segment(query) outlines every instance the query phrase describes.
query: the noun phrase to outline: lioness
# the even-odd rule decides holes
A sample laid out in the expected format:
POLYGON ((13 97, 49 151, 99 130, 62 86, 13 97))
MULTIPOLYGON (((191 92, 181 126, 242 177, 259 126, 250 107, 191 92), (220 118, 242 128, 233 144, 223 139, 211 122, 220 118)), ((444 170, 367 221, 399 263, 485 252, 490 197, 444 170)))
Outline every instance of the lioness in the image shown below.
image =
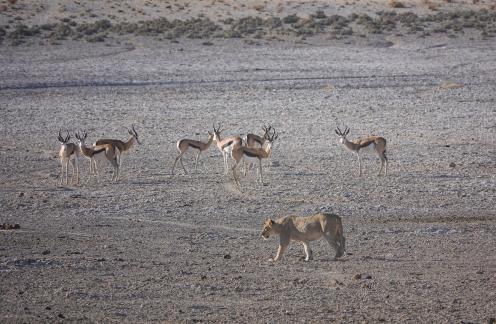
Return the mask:
POLYGON ((334 259, 338 258, 344 255, 345 251, 345 238, 343 235, 343 230, 341 218, 335 214, 325 213, 320 213, 314 215, 305 217, 291 216, 280 218, 276 220, 268 219, 264 222, 261 236, 267 239, 272 234, 279 234, 280 238, 280 244, 275 258, 269 261, 276 261, 280 259, 289 245, 290 240, 299 241, 303 243, 305 254, 305 261, 312 259, 312 252, 308 245, 310 241, 317 240, 323 236, 326 240, 336 251, 334 259))

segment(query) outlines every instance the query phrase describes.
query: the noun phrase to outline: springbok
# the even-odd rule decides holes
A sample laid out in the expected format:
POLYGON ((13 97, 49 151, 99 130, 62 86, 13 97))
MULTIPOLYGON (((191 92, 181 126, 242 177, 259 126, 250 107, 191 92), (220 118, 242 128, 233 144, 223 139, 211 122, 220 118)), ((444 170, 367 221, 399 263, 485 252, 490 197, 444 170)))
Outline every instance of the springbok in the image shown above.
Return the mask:
POLYGON ((89 176, 90 180, 93 173, 96 177, 97 183, 98 181, 98 173, 97 164, 95 159, 95 155, 100 153, 106 151, 106 148, 101 148, 97 150, 96 150, 85 145, 85 141, 87 137, 87 133, 85 131, 83 135, 81 135, 78 133, 75 134, 76 139, 79 141, 79 149, 82 155, 90 160, 90 165, 89 176))
POLYGON ((206 143, 200 141, 188 139, 180 139, 177 143, 177 147, 179 151, 179 155, 176 157, 171 173, 174 174, 174 169, 178 160, 179 160, 183 169, 185 174, 187 173, 182 161, 182 157, 188 150, 190 148, 198 150, 195 161, 195 174, 197 171, 197 166, 199 158, 201 153, 209 148, 213 140, 214 136, 209 130, 208 132, 208 139, 206 143))
POLYGON ((254 160, 258 160, 259 166, 259 170, 257 180, 260 179, 261 184, 265 185, 263 181, 262 164, 262 159, 266 159, 270 157, 272 147, 273 143, 277 138, 278 136, 274 130, 273 134, 267 136, 267 146, 260 148, 250 148, 242 145, 242 141, 235 141, 232 149, 231 156, 235 163, 232 169, 233 175, 235 182, 238 187, 240 186, 239 180, 236 174, 236 169, 239 163, 244 159, 249 160, 246 162, 250 162, 254 160))
MULTIPOLYGON (((132 125, 132 129, 127 131, 131 135, 126 142, 120 140, 114 139, 100 139, 96 141, 93 145, 95 149, 103 148, 108 145, 112 145, 116 149, 113 153, 109 152, 110 155, 115 154, 117 161, 119 170, 122 165, 121 157, 121 153, 129 151, 135 142, 141 144, 138 138, 138 134, 134 128, 134 125, 132 125)), ((110 158, 109 161, 113 161, 110 158)), ((118 174, 121 172, 119 171, 118 174)))
POLYGON ((221 139, 220 135, 222 131, 220 122, 218 128, 215 128, 215 125, 213 125, 213 129, 214 133, 213 141, 215 141, 218 148, 223 155, 225 173, 228 174, 228 155, 230 155, 232 151, 234 143, 238 143, 242 146, 242 138, 239 136, 232 136, 221 139))
MULTIPOLYGON (((249 147, 263 147, 268 138, 269 133, 272 128, 272 126, 271 125, 267 126, 263 125, 262 129, 265 133, 261 136, 254 134, 251 133, 247 134, 246 139, 246 146, 249 147), (256 145, 258 144, 259 146, 256 145)), ((245 162, 244 161, 245 166, 245 170, 244 175, 246 176, 248 169, 254 164, 249 164, 245 162)), ((270 164, 269 162, 269 166, 270 168, 270 164)))
POLYGON ((70 135, 68 131, 66 138, 62 137, 61 133, 59 130, 58 139, 61 144, 61 147, 59 152, 59 156, 61 163, 60 181, 60 185, 63 185, 64 167, 65 165, 66 185, 69 185, 68 178, 68 165, 70 161, 73 168, 73 174, 71 178, 71 185, 73 182, 73 178, 76 173, 76 183, 79 184, 79 176, 78 157, 79 153, 77 145, 73 143, 67 143, 70 139, 70 135))
POLYGON ((254 134, 248 133, 246 139, 246 146, 249 147, 256 147, 256 143, 257 144, 261 147, 262 147, 268 138, 269 133, 272 128, 273 127, 269 125, 268 127, 264 125, 263 127, 262 125, 262 129, 265 133, 261 136, 254 134))
POLYGON ((381 161, 381 167, 379 171, 378 176, 380 176, 385 164, 385 169, 384 176, 387 175, 388 161, 386 154, 386 141, 383 137, 372 135, 367 136, 357 139, 353 141, 349 141, 346 137, 349 133, 350 129, 346 127, 343 133, 338 126, 335 131, 339 138, 339 142, 345 146, 345 147, 353 152, 355 152, 358 158, 359 168, 359 178, 362 174, 362 169, 361 158, 360 153, 362 148, 370 148, 374 150, 378 155, 381 161))

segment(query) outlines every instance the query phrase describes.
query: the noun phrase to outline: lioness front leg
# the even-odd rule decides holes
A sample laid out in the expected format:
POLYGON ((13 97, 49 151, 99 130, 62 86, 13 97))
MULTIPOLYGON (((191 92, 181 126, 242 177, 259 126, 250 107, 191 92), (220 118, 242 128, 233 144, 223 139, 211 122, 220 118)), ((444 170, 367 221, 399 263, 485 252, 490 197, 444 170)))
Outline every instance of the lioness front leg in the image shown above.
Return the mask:
POLYGON ((279 260, 287 249, 288 247, 288 245, 279 245, 279 246, 276 257, 273 259, 269 259, 269 261, 275 261, 279 260))
POLYGON ((305 261, 308 261, 313 259, 313 253, 311 249, 309 247, 308 242, 302 242, 304 248, 305 256, 305 261))

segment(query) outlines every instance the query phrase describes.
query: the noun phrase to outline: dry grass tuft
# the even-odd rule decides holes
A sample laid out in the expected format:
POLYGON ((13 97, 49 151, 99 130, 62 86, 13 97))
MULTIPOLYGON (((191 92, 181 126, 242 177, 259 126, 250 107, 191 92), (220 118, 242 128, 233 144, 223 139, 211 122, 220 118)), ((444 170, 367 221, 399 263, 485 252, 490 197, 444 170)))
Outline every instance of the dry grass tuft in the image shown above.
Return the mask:
POLYGON ((263 4, 257 4, 253 6, 253 10, 254 9, 259 12, 260 12, 264 11, 265 7, 265 5, 263 4))
POLYGON ((432 10, 430 11, 434 11, 438 10, 439 5, 430 1, 431 0, 423 0, 423 2, 426 6, 427 4, 428 9, 432 10))
POLYGON ((405 5, 403 3, 396 0, 389 0, 388 3, 389 6, 393 8, 405 8, 405 5))

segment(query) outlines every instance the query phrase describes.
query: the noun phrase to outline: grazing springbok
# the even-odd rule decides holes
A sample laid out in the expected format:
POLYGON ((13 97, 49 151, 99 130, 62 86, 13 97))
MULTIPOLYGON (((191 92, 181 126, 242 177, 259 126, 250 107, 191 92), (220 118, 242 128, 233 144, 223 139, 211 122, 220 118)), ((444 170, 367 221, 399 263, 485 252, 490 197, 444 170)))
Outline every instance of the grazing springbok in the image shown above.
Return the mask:
POLYGON ((78 133, 75 134, 76 139, 79 141, 79 149, 82 155, 90 160, 89 180, 93 174, 96 176, 97 183, 98 181, 98 173, 97 164, 95 159, 95 155, 103 152, 106 151, 106 148, 101 148, 97 150, 96 150, 85 145, 85 141, 87 137, 87 133, 85 131, 83 135, 81 135, 78 133))
POLYGON ((218 128, 215 128, 215 125, 213 125, 214 136, 213 141, 215 141, 218 148, 223 155, 225 173, 228 174, 229 169, 228 166, 228 155, 230 155, 232 151, 234 143, 239 142, 242 146, 242 138, 239 136, 232 136, 221 139, 220 135, 222 131, 220 122, 218 128))
POLYGON ((187 173, 182 161, 182 157, 188 150, 190 148, 198 150, 195 161, 195 174, 197 171, 197 167, 199 158, 201 153, 209 148, 213 140, 214 136, 209 130, 208 132, 208 139, 206 143, 197 140, 185 139, 180 139, 177 143, 177 147, 179 151, 179 155, 176 157, 171 173, 174 174, 174 169, 178 160, 179 160, 183 169, 185 174, 187 173))
POLYGON ((267 136, 267 143, 265 147, 259 148, 250 148, 242 145, 242 141, 235 141, 232 149, 231 156, 235 163, 232 169, 233 175, 235 182, 238 187, 240 186, 239 180, 236 174, 236 169, 241 160, 247 160, 247 162, 250 162, 258 160, 259 166, 259 170, 258 174, 257 181, 260 180, 261 184, 265 185, 263 181, 262 164, 262 159, 266 159, 270 157, 272 147, 273 143, 277 138, 278 136, 274 130, 273 134, 267 136))
POLYGON ((374 150, 378 155, 381 161, 381 167, 379 171, 378 176, 380 176, 382 171, 385 165, 385 170, 384 175, 387 175, 388 161, 386 154, 386 141, 383 137, 372 135, 367 136, 357 139, 353 141, 349 141, 346 137, 349 133, 350 129, 346 127, 343 133, 338 126, 335 131, 339 138, 339 142, 345 146, 345 147, 353 152, 355 152, 358 158, 359 168, 359 178, 362 174, 362 170, 361 157, 360 153, 362 149, 366 148, 370 148, 374 150))
MULTIPOLYGON (((138 134, 134 128, 134 125, 132 125, 132 129, 127 131, 130 135, 129 139, 125 142, 115 139, 100 139, 95 142, 93 146, 97 149, 103 148, 108 145, 112 145, 116 149, 113 153, 109 152, 110 155, 116 154, 115 155, 118 165, 118 175, 120 172, 120 168, 122 165, 121 154, 130 150, 134 143, 135 142, 141 144, 138 138, 138 134)), ((113 161, 110 158, 109 161, 113 161)))
POLYGON ((61 147, 59 152, 59 156, 61 163, 60 181, 60 185, 64 184, 63 183, 64 173, 64 167, 65 165, 66 185, 69 185, 68 178, 68 166, 70 161, 73 168, 73 174, 71 178, 71 185, 73 182, 73 178, 76 173, 76 183, 79 184, 79 174, 78 159, 79 151, 77 145, 73 143, 67 143, 70 139, 70 135, 68 131, 66 138, 62 137, 61 133, 59 130, 58 139, 61 144, 61 147))

